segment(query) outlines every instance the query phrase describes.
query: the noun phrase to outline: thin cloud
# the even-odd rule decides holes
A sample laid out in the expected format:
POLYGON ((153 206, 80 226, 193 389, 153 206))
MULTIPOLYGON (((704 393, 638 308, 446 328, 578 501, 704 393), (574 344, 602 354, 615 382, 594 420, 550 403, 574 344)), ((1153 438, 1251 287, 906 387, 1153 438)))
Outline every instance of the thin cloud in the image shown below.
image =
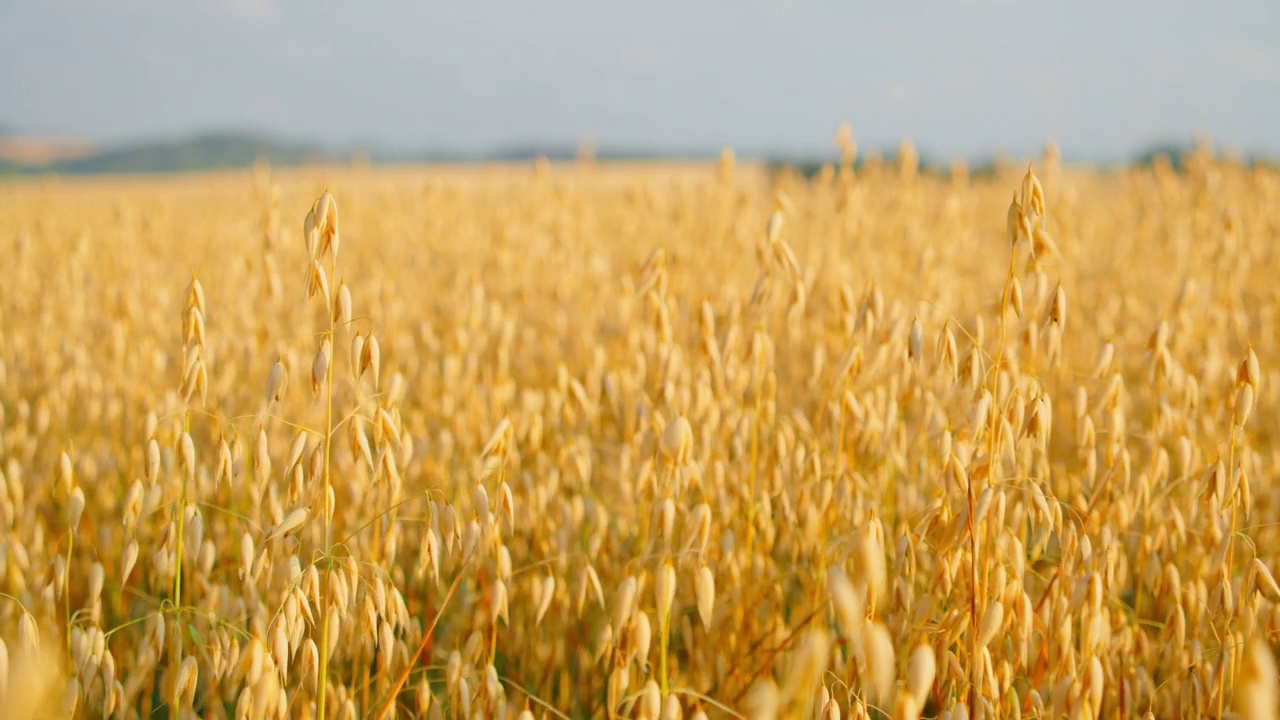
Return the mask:
POLYGON ((328 59, 332 52, 332 44, 326 41, 306 40, 295 38, 288 38, 276 44, 273 53, 279 61, 291 67, 309 67, 317 65, 328 59))
POLYGON ((261 30, 272 27, 276 22, 279 16, 279 8, 275 0, 227 0, 216 3, 230 19, 253 29, 261 30))
POLYGON ((1219 57, 1230 68, 1252 80, 1264 82, 1269 82, 1280 78, 1280 54, 1248 42, 1230 41, 1219 46, 1219 57))
MULTIPOLYGON (((187 6, 203 15, 230 21, 246 29, 265 30, 274 26, 282 14, 276 0, 203 0, 187 6)), ((142 15, 152 15, 158 12, 180 13, 182 8, 163 0, 94 0, 91 4, 96 11, 119 16, 134 17, 142 15)))

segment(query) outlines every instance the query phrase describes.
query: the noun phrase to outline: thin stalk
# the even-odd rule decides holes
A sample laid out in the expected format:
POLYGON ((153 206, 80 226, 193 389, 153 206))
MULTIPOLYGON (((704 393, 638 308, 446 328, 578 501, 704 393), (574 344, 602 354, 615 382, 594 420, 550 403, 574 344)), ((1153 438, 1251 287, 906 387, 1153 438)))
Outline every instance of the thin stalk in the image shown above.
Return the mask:
MULTIPOLYGON (((669 690, 667 654, 668 654, 670 625, 670 609, 669 607, 666 618, 659 616, 660 627, 659 684, 663 696, 669 695, 669 690)), ((674 490, 676 478, 676 466, 673 461, 670 466, 668 477, 668 490, 674 490)), ((669 549, 664 543, 663 552, 665 562, 669 549)), ((661 561, 658 567, 661 573, 662 569, 661 561)), ((650 533, 654 532, 651 527, 650 533)))
MULTIPOLYGON (((376 684, 375 692, 380 691, 383 679, 380 673, 377 679, 371 678, 372 672, 371 664, 372 658, 366 660, 363 654, 363 644, 356 649, 356 667, 360 668, 361 681, 361 698, 360 707, 366 710, 369 706, 369 698, 370 686, 376 684)), ((380 564, 379 549, 381 541, 381 516, 375 516, 374 520, 370 521, 374 529, 374 534, 371 552, 374 566, 380 564)), ((346 540, 341 543, 345 544, 346 540)))
MULTIPOLYGON (((330 343, 330 357, 326 365, 325 384, 326 388, 324 450, 322 501, 322 545, 325 562, 325 577, 320 589, 321 595, 320 611, 322 615, 317 706, 317 720, 325 720, 329 653, 329 615, 327 602, 328 588, 332 570, 331 547, 331 510, 329 506, 331 481, 331 455, 333 426, 333 370, 336 358, 334 338, 335 330, 332 296, 326 299, 326 315, 329 321, 327 336, 330 343)), ((336 252, 331 254, 330 277, 336 279, 336 252)), ((336 292, 338 285, 332 291, 336 292)))
MULTIPOLYGON (((1230 499, 1232 507, 1231 512, 1230 533, 1227 540, 1226 573, 1229 584, 1234 566, 1234 538, 1237 526, 1237 514, 1239 498, 1238 491, 1231 494, 1230 499)), ((1227 663, 1229 659, 1234 660, 1234 639, 1231 634, 1232 617, 1228 615, 1224 620, 1223 654, 1221 662, 1227 663)), ((1234 662, 1231 662, 1229 667, 1224 666, 1219 674, 1218 691, 1218 718, 1223 717, 1227 672, 1230 671, 1232 676, 1232 684, 1234 688, 1234 662)), ((1228 462, 1226 469, 1228 486, 1232 483, 1234 472, 1234 454, 1236 439, 1236 427, 1233 419, 1230 435, 1228 462)))
POLYGON ((669 629, 670 623, 669 617, 661 622, 660 638, 659 672, 660 688, 664 697, 669 694, 669 688, 667 666, 667 657, 669 641, 669 629))
POLYGON ((426 630, 422 640, 409 662, 393 684, 381 709, 375 716, 376 720, 384 720, 394 707, 395 699, 407 680, 413 668, 432 639, 434 631, 438 624, 447 605, 458 588, 467 568, 467 561, 463 562, 443 599, 430 625, 426 630))
MULTIPOLYGON (((185 516, 185 508, 187 497, 187 476, 185 468, 181 478, 181 489, 177 512, 176 563, 174 585, 173 607, 176 612, 181 606, 181 598, 184 552, 185 516)), ((179 716, 180 687, 177 682, 179 668, 181 663, 183 642, 181 613, 175 612, 176 622, 176 630, 174 634, 174 646, 171 658, 173 689, 173 696, 170 706, 170 720, 177 720, 179 716)), ((184 432, 190 433, 190 414, 188 410, 184 418, 184 432)))
POLYGON ((844 469, 845 441, 846 425, 844 399, 844 395, 842 391, 838 399, 839 407, 839 412, 838 435, 836 439, 836 470, 837 478, 844 469))
POLYGON ((749 494, 747 532, 747 554, 748 572, 751 573, 754 566, 754 520, 756 508, 756 489, 758 473, 758 462, 759 440, 761 417, 761 397, 764 387, 764 381, 763 376, 756 394, 753 413, 753 426, 750 456, 749 494))
POLYGON ((64 581, 63 590, 66 618, 66 643, 69 662, 74 663, 72 656, 71 629, 70 592, 69 576, 70 572, 72 552, 74 544, 75 534, 75 528, 72 528, 69 534, 64 573, 64 581))
MULTIPOLYGON (((1000 335, 997 353, 991 372, 991 388, 990 425, 988 437, 988 478, 994 470, 999 442, 999 425, 998 420, 1000 413, 997 398, 999 387, 999 376, 1007 338, 1006 309, 1016 269, 1016 244, 1011 246, 1009 264, 998 310, 1000 335)), ((971 617, 971 634, 970 641, 972 662, 978 662, 979 655, 978 638, 983 602, 982 579, 979 572, 978 534, 979 530, 976 524, 976 498, 974 492, 974 478, 970 477, 967 486, 968 524, 971 558, 971 578, 972 590, 970 607, 971 617)), ((972 668, 970 668, 969 708, 972 714, 977 711, 977 687, 973 684, 972 668)))
POLYGON ((498 622, 497 617, 493 619, 490 636, 489 660, 489 664, 493 664, 496 657, 496 639, 498 627, 498 622))
MULTIPOLYGON (((1140 604, 1142 597, 1143 581, 1137 580, 1134 584, 1134 597, 1133 606, 1135 618, 1139 618, 1141 611, 1140 604)), ((1158 416, 1153 413, 1151 436, 1151 454, 1154 459, 1159 441, 1158 416)), ((1142 520, 1142 537, 1146 537, 1149 532, 1149 519, 1151 515, 1151 506, 1152 502, 1149 497, 1147 507, 1140 513, 1142 520)), ((1157 397, 1161 396, 1164 390, 1162 378, 1157 377, 1156 382, 1157 397)), ((1139 545, 1138 567, 1142 567, 1146 558, 1142 556, 1139 545)))
MULTIPOLYGON (((494 612, 490 637, 489 660, 489 664, 492 665, 496 658, 496 645, 498 629, 498 619, 496 612, 501 608, 493 608, 494 612)), ((501 487, 505 480, 506 455, 504 450, 501 454, 501 462, 498 468, 498 480, 497 487, 501 487)), ((486 527, 493 531, 494 543, 495 547, 500 544, 496 537, 497 530, 496 527, 500 521, 494 523, 495 528, 489 528, 487 517, 485 520, 486 527)), ((503 579, 495 573, 494 580, 495 584, 503 579)), ((492 597, 492 590, 489 595, 492 597)))

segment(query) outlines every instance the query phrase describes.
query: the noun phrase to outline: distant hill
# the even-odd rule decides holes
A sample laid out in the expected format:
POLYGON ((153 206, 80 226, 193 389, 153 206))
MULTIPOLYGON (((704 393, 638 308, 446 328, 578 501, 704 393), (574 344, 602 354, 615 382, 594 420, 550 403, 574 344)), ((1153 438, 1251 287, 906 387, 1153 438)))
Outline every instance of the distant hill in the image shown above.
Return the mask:
POLYGON ((315 146, 286 143, 267 137, 246 133, 203 134, 182 140, 128 145, 105 150, 91 156, 54 163, 50 170, 68 173, 156 173, 248 167, 260 159, 277 166, 299 165, 334 161, 334 157, 315 146))
POLYGON ((1183 159, 1195 151, 1197 145, 1192 141, 1169 140, 1151 144, 1135 155, 1132 161, 1134 165, 1142 167, 1151 167, 1159 157, 1164 157, 1174 170, 1182 170, 1183 159))
POLYGON ((39 166, 62 161, 87 158, 98 152, 98 148, 88 141, 75 139, 25 136, 6 133, 0 129, 0 163, 6 163, 13 166, 39 166))
POLYGON ((39 145, 54 146, 58 142, 50 140, 39 141, 14 137, 0 138, 0 173, 54 173, 77 174, 110 173, 161 173, 249 167, 258 160, 264 160, 276 166, 291 166, 339 161, 339 157, 313 145, 286 142, 268 136, 245 132, 203 134, 181 139, 152 142, 142 142, 99 149, 87 144, 69 146, 76 152, 38 152, 39 145))
MULTIPOLYGON (((162 141, 141 142, 100 148, 83 143, 0 135, 0 174, 54 174, 166 173, 250 167, 260 159, 279 167, 324 163, 345 163, 357 156, 376 164, 401 164, 519 162, 545 157, 553 161, 570 161, 578 157, 582 149, 570 143, 532 142, 502 146, 487 152, 467 152, 446 148, 391 150, 375 147, 351 151, 336 151, 310 144, 288 142, 272 136, 250 132, 222 132, 162 141)), ((611 148, 595 154, 601 160, 711 159, 718 156, 719 150, 679 150, 611 148)))
MULTIPOLYGON (((467 151, 447 147, 390 149, 373 143, 341 149, 285 140, 279 137, 250 131, 215 132, 171 139, 102 146, 84 140, 26 135, 15 130, 0 128, 0 175, 59 174, 167 173, 246 168, 261 160, 279 167, 359 161, 377 165, 404 164, 522 162, 543 156, 555 162, 570 161, 580 157, 585 147, 564 141, 533 141, 503 145, 488 151, 467 151)), ((616 146, 600 148, 586 147, 593 157, 601 161, 712 160, 719 156, 720 148, 616 146)), ((1157 156, 1167 156, 1175 169, 1180 169, 1182 157, 1194 147, 1192 143, 1174 141, 1150 145, 1126 161, 1078 158, 1073 160, 1105 168, 1123 165, 1149 166, 1157 156)), ((785 153, 740 153, 739 159, 761 161, 775 171, 788 170, 810 176, 837 157, 803 156, 785 153)), ((923 155, 919 160, 923 172, 947 172, 951 162, 923 155)), ((970 173, 980 175, 993 169, 993 160, 970 160, 970 173)), ((888 148, 879 155, 891 163, 897 152, 888 148)), ((1262 157, 1250 156, 1246 161, 1261 162, 1262 157)))

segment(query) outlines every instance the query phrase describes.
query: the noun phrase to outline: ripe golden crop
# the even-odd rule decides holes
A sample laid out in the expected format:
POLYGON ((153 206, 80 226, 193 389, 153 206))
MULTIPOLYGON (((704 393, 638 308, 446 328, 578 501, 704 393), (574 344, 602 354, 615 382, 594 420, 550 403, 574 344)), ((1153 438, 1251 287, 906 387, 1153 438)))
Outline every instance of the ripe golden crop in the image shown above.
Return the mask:
POLYGON ((1280 172, 1194 154, 1178 173, 1166 164, 1108 172, 1060 166, 1055 156, 982 174, 921 171, 911 150, 895 165, 872 160, 855 171, 852 135, 841 133, 841 163, 813 177, 767 173, 726 153, 718 165, 602 165, 227 173, 159 179, 26 179, 0 185, 0 717, 534 718, 1209 717, 1276 718, 1278 686, 1271 644, 1280 628, 1280 489, 1276 432, 1280 172))

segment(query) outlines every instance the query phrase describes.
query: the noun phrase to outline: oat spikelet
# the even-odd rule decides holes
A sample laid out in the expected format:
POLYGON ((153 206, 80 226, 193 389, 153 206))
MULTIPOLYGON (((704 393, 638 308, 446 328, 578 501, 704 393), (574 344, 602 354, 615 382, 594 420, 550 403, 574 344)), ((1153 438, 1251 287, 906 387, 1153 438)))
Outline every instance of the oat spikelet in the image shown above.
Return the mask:
POLYGON ((889 700, 895 671, 894 648, 887 627, 878 623, 871 623, 863 631, 863 654, 866 659, 867 671, 865 680, 867 692, 873 703, 877 703, 889 700))
POLYGON ((845 574, 837 568, 830 571, 828 578, 828 587, 839 631, 846 641, 852 644, 859 642, 865 617, 865 609, 862 594, 858 593, 845 574))
POLYGON ((1246 644, 1241 665, 1238 672, 1233 693, 1233 705, 1239 718, 1243 720, 1275 720, 1280 717, 1280 676, 1271 647, 1264 640, 1255 637, 1246 644))
POLYGON ((331 352, 331 341, 326 337, 322 342, 313 360, 311 377, 313 394, 319 394, 326 382, 331 352))
POLYGON ((616 636, 620 635, 630 620, 635 609, 635 602, 637 590, 636 578, 628 576, 620 584, 615 593, 613 609, 613 631, 616 636))
POLYGON ((747 694, 743 704, 746 716, 758 720, 774 720, 778 717, 779 703, 779 692, 776 684, 770 678, 764 678, 754 682, 747 694))
POLYGON ((660 444, 662 452, 670 463, 679 466, 687 464, 692 444, 693 434, 688 420, 681 414, 668 424, 662 435, 660 444))
POLYGON ((1244 384, 1239 387, 1236 393, 1235 405, 1233 419, 1235 426, 1242 428, 1248 421, 1254 405, 1254 390, 1252 384, 1244 384))
POLYGON ((1257 590, 1266 598, 1274 603, 1280 603, 1280 587, 1272 574, 1266 564, 1256 557, 1253 561, 1253 568, 1257 590))
POLYGON ((656 573, 654 585, 655 593, 655 602, 658 614, 658 620, 660 627, 667 627, 676 591, 676 575, 674 566, 670 560, 664 560, 660 565, 656 573))
POLYGON ((716 592, 714 575, 708 566, 703 565, 699 568, 695 583, 695 594, 698 613, 705 630, 709 631, 711 626, 716 592))
POLYGON ((280 523, 271 529, 264 539, 264 542, 269 542, 286 534, 300 527, 306 520, 309 514, 307 508, 303 507, 299 507, 290 511, 280 523))
POLYGON ((535 621, 535 625, 540 625, 543 619, 550 607, 554 597, 556 583, 553 575, 548 574, 542 581, 539 586, 537 611, 535 621))
POLYGON ((929 645, 920 645, 912 653, 908 662, 906 680, 907 690, 914 699, 916 708, 922 708, 932 686, 936 670, 935 654, 929 645))

